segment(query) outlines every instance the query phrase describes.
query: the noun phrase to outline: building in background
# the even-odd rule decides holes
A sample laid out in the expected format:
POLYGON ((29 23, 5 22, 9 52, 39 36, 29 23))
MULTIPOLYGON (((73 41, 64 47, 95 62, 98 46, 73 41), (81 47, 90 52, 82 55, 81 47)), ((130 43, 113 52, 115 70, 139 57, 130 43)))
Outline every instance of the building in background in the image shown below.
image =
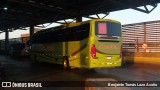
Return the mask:
POLYGON ((149 21, 151 22, 146 22, 131 24, 123 25, 122 36, 123 34, 123 51, 126 52, 160 52, 160 21, 149 21))

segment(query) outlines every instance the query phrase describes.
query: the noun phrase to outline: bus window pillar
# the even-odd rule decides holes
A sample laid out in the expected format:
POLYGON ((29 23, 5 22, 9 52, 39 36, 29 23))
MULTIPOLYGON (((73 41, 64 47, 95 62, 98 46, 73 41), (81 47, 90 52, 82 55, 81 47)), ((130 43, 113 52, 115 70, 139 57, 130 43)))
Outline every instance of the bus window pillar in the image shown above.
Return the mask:
POLYGON ((30 26, 30 39, 33 35, 34 33, 34 26, 30 26))
POLYGON ((5 31, 5 53, 8 54, 9 48, 9 33, 8 29, 6 30, 5 31))

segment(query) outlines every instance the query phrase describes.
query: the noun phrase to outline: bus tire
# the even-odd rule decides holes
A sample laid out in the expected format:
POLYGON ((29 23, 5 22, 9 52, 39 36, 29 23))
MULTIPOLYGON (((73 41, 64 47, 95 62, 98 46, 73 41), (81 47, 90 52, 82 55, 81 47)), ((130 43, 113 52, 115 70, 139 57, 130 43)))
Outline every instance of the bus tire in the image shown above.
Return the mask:
POLYGON ((67 71, 71 70, 70 69, 68 57, 63 57, 63 69, 67 71))

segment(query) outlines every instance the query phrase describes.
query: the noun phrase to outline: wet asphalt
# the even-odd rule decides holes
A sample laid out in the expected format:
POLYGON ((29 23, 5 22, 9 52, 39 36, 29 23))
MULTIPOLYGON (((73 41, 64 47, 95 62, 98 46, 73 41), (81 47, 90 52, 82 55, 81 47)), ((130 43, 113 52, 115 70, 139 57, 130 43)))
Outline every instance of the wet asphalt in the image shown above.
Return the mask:
MULTIPOLYGON (((89 69, 71 69, 71 71, 67 71, 63 70, 62 66, 54 64, 48 63, 36 63, 33 61, 28 57, 14 57, 2 55, 0 55, 1 68, 2 66, 3 68, 3 74, 1 77, 1 81, 25 81, 23 82, 36 81, 42 82, 45 81, 85 81, 89 79, 102 79, 107 81, 108 80, 118 81, 160 81, 160 66, 156 65, 148 64, 127 64, 121 67, 115 68, 109 68, 89 69)), ((70 87, 56 87, 52 86, 54 87, 33 88, 0 88, 0 90, 54 90, 90 90, 92 89, 87 89, 83 87, 76 86, 70 87)), ((160 87, 122 87, 114 88, 112 87, 100 89, 99 87, 91 90, 160 90, 160 87)))

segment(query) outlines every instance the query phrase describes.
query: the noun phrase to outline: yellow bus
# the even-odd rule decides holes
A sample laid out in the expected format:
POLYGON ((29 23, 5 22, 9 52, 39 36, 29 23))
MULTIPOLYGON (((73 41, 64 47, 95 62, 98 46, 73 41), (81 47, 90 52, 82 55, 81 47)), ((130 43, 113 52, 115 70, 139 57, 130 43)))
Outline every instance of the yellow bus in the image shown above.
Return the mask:
POLYGON ((94 19, 88 21, 68 24, 57 27, 39 31, 39 32, 35 33, 31 39, 31 49, 30 54, 32 59, 42 62, 46 62, 60 64, 65 68, 75 67, 80 68, 99 68, 112 67, 121 66, 122 60, 122 38, 121 27, 121 23, 117 21, 108 19, 94 19))

